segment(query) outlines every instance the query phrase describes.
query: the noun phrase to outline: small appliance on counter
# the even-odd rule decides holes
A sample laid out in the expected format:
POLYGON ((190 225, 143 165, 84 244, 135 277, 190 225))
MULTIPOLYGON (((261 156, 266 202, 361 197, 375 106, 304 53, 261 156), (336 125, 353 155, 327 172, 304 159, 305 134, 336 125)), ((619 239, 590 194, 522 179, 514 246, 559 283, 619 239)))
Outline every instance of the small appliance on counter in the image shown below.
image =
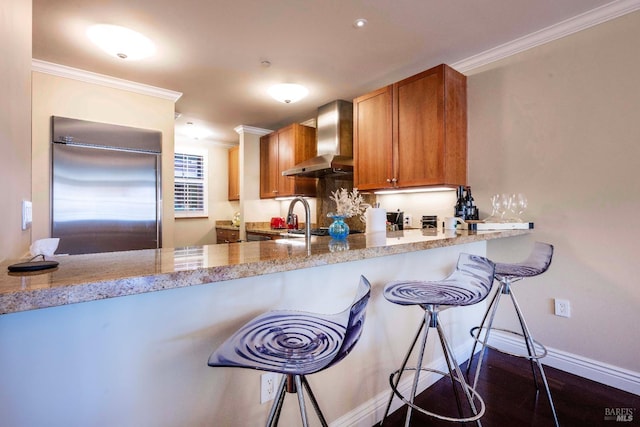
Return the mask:
POLYGON ((438 228, 437 220, 437 216, 435 215, 423 215, 421 220, 422 228, 423 229, 431 228, 436 229, 438 228))
POLYGON ((285 219, 282 217, 272 217, 270 223, 271 230, 272 229, 286 229, 287 225, 285 219))
POLYGON ((387 221, 390 231, 403 230, 404 220, 404 212, 399 211, 393 212, 387 212, 387 221))
POLYGON ((291 230, 297 230, 298 228, 298 218, 297 214, 293 213, 288 215, 287 222, 287 228, 291 230))

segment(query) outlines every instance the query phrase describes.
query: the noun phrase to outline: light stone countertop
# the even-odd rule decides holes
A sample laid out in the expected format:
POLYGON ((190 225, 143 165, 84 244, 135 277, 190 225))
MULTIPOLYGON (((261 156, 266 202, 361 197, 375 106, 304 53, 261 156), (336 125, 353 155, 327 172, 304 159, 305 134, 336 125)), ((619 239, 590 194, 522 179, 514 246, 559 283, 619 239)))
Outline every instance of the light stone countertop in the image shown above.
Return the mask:
POLYGON ((437 232, 426 230, 413 229, 404 231, 349 235, 345 243, 337 243, 329 237, 312 237, 309 254, 302 238, 294 238, 253 242, 92 254, 48 257, 61 263, 56 269, 32 273, 9 273, 7 266, 24 259, 1 263, 2 275, 0 279, 0 314, 24 311, 190 286, 358 260, 527 234, 531 230, 510 230, 474 232, 460 231, 437 232))

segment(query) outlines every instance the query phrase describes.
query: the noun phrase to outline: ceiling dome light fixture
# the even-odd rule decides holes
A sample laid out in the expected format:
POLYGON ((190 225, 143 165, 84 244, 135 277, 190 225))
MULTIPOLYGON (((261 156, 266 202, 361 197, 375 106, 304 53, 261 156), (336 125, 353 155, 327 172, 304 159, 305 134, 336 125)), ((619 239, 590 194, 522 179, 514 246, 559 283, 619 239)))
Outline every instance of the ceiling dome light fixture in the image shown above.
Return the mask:
POLYGON ((307 88, 303 86, 298 84, 285 83, 275 85, 269 88, 268 92, 273 98, 279 101, 287 104, 296 102, 307 96, 309 92, 307 88))
POLYGON ((138 60, 146 58, 154 54, 156 50, 154 43, 149 39, 143 35, 133 30, 120 26, 104 24, 98 24, 92 26, 87 29, 86 33, 90 40, 108 54, 122 59, 133 60, 138 60))
POLYGON ((356 29, 360 29, 366 26, 368 22, 367 20, 363 18, 359 18, 354 21, 353 25, 356 29))

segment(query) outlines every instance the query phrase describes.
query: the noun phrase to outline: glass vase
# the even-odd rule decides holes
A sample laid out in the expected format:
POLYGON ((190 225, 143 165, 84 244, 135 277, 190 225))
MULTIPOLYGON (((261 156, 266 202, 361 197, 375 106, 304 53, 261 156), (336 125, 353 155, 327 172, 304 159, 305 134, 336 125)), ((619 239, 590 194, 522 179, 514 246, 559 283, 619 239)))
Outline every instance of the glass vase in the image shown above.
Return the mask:
POLYGON ((344 222, 345 216, 337 215, 332 216, 333 220, 332 224, 330 225, 328 230, 329 234, 333 239, 338 240, 342 240, 346 239, 349 234, 349 226, 344 222))

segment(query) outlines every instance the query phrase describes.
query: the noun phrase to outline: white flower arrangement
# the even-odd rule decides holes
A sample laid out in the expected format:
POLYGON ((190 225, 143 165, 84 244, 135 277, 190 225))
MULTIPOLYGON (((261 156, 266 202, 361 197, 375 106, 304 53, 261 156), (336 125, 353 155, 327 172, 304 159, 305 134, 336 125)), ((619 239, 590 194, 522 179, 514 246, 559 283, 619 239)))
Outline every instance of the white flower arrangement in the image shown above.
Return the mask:
POLYGON ((364 214, 366 210, 370 205, 364 202, 363 196, 359 194, 357 189, 354 189, 350 192, 343 188, 331 193, 330 199, 336 203, 336 213, 329 213, 328 216, 342 216, 346 217, 359 216, 362 221, 365 222, 364 214))

